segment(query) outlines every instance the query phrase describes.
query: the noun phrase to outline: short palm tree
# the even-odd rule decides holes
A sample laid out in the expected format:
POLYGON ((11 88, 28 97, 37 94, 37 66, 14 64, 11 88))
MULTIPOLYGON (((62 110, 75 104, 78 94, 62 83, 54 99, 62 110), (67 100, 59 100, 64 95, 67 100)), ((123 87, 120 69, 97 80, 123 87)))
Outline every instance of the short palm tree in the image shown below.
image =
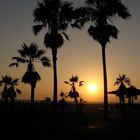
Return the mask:
POLYGON ((131 85, 131 82, 129 78, 125 76, 127 75, 123 74, 121 75, 119 75, 116 79, 115 83, 113 84, 119 86, 119 88, 117 96, 119 96, 120 100, 120 104, 124 103, 122 104, 124 105, 125 104, 125 100, 126 90, 127 87, 125 87, 131 85))
POLYGON ((50 67, 50 63, 49 59, 45 56, 45 51, 43 49, 39 49, 39 48, 36 43, 31 43, 29 46, 24 43, 21 46, 22 48, 18 50, 18 52, 20 56, 18 57, 13 57, 12 59, 17 61, 14 63, 10 64, 10 66, 17 66, 15 67, 19 66, 20 63, 26 63, 27 65, 27 69, 25 73, 22 78, 22 82, 30 84, 31 88, 31 109, 35 108, 34 107, 34 94, 37 81, 40 80, 40 76, 38 72, 36 72, 34 66, 34 62, 41 62, 43 66, 48 67, 50 67))
POLYGON ((66 91, 66 93, 62 92, 60 94, 61 99, 59 101, 59 105, 61 108, 63 113, 65 113, 66 108, 68 105, 68 101, 67 103, 66 99, 68 96, 66 91))
POLYGON ((8 90, 9 83, 10 79, 9 81, 10 77, 6 75, 7 76, 2 76, 2 80, 0 80, 0 85, 3 86, 2 93, 1 91, 2 99, 4 99, 5 103, 7 103, 8 99, 7 88, 8 90))
POLYGON ((21 90, 16 87, 18 84, 19 79, 13 79, 11 78, 13 77, 9 76, 5 75, 7 76, 2 76, 2 80, 0 82, 2 84, 4 84, 4 87, 2 91, 2 97, 5 101, 6 104, 9 97, 11 100, 12 106, 14 104, 14 100, 16 97, 18 93, 20 95, 22 93, 21 90))
POLYGON ((43 0, 42 3, 40 2, 37 3, 37 7, 33 10, 34 22, 37 24, 33 26, 33 28, 34 34, 37 35, 43 28, 47 28, 47 31, 44 38, 44 43, 46 48, 50 48, 52 50, 53 68, 54 79, 53 96, 53 106, 54 112, 57 112, 57 62, 56 64, 57 58, 57 49, 61 47, 63 45, 64 41, 63 35, 68 41, 70 39, 66 33, 65 34, 66 28, 67 30, 72 19, 72 15, 73 11, 72 3, 66 2, 64 2, 60 0, 43 0))
POLYGON ((14 100, 17 96, 18 93, 20 95, 22 93, 20 89, 16 87, 18 84, 19 79, 12 79, 12 77, 8 77, 10 78, 9 81, 9 86, 7 90, 8 96, 10 99, 11 97, 11 102, 13 106, 14 104, 14 100))
POLYGON ((108 109, 108 105, 107 86, 107 79, 106 62, 106 55, 105 51, 107 43, 111 41, 110 40, 111 37, 117 39, 118 31, 118 30, 113 24, 113 17, 117 17, 116 16, 120 17, 124 19, 126 19, 131 16, 130 15, 126 7, 122 4, 121 0, 85 0, 86 7, 89 12, 88 11, 90 19, 90 20, 92 23, 88 30, 89 35, 95 40, 100 43, 102 50, 103 71, 104 79, 104 119, 107 120, 108 120, 109 115, 108 109))
POLYGON ((70 98, 73 98, 76 104, 77 108, 77 113, 79 111, 78 100, 78 99, 80 96, 77 90, 76 89, 76 85, 74 84, 79 83, 79 86, 82 86, 84 81, 79 81, 79 80, 78 76, 73 76, 72 74, 72 77, 68 80, 70 81, 65 81, 63 82, 71 86, 71 91, 70 89, 69 94, 70 98))

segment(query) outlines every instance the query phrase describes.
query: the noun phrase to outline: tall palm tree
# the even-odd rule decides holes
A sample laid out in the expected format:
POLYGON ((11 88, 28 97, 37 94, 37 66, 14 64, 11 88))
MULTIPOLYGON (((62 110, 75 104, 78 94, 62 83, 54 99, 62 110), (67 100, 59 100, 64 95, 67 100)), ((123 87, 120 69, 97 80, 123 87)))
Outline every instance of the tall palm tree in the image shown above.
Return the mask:
POLYGON ((90 19, 92 23, 88 30, 89 35, 96 41, 100 43, 102 50, 103 71, 104 79, 104 119, 107 120, 108 120, 109 116, 108 108, 108 104, 107 87, 107 79, 106 62, 106 55, 105 51, 107 43, 109 43, 111 37, 117 39, 118 31, 118 30, 113 24, 113 17, 117 17, 116 16, 120 17, 124 19, 127 19, 130 15, 126 7, 122 4, 121 0, 85 0, 85 3, 86 7, 89 11, 89 13, 90 19))
POLYGON ((42 3, 40 2, 37 3, 37 7, 33 10, 34 22, 37 24, 33 26, 33 31, 36 36, 43 28, 47 28, 47 31, 44 38, 44 43, 46 48, 50 48, 52 51, 53 69, 54 78, 53 97, 53 106, 54 112, 57 112, 57 62, 56 64, 57 58, 57 49, 61 47, 63 45, 64 41, 63 35, 68 40, 70 39, 66 33, 65 34, 66 28, 67 30, 72 19, 73 10, 72 3, 66 2, 64 2, 60 0, 43 0, 42 3))
POLYGON ((128 77, 127 78, 125 74, 121 74, 123 75, 119 75, 116 79, 115 83, 113 84, 119 86, 119 90, 117 91, 119 91, 117 95, 118 97, 119 95, 120 100, 120 104, 124 103, 123 104, 124 106, 125 102, 126 87, 127 88, 126 86, 130 86, 131 85, 131 81, 128 77))
POLYGON ((51 67, 50 66, 50 62, 48 58, 44 55, 45 53, 46 52, 42 49, 38 49, 40 48, 35 43, 31 43, 29 46, 24 43, 21 46, 22 48, 18 50, 18 52, 20 56, 18 57, 14 57, 11 59, 16 60, 16 63, 13 63, 8 66, 17 66, 15 67, 19 66, 20 63, 27 63, 27 69, 25 73, 22 78, 22 82, 30 84, 31 88, 31 109, 35 108, 34 107, 34 94, 37 81, 40 80, 40 76, 38 72, 36 72, 34 66, 34 62, 41 62, 43 66, 51 67))

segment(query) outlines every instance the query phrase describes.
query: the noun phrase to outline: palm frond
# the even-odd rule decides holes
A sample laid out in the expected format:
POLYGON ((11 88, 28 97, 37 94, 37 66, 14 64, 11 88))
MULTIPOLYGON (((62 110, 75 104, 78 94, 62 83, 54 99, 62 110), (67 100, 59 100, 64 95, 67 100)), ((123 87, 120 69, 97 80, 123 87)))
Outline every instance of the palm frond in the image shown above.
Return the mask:
POLYGON ((19 79, 14 79, 12 82, 14 85, 18 83, 19 79))
POLYGON ((40 58, 44 55, 46 51, 43 49, 39 49, 35 52, 37 53, 33 56, 36 58, 40 58))
POLYGON ((48 66, 46 67, 51 67, 51 63, 49 59, 48 58, 44 56, 44 57, 41 58, 41 61, 44 67, 45 65, 45 67, 48 66))
POLYGON ((37 7, 33 10, 34 22, 43 22, 44 24, 45 21, 48 14, 49 9, 48 11, 49 7, 48 4, 45 4, 45 0, 43 3, 37 2, 37 7), (45 15, 46 13, 47 15, 45 15))
POLYGON ((86 8, 84 7, 79 7, 81 8, 76 8, 73 13, 74 22, 70 25, 74 28, 82 29, 80 28, 84 27, 85 23, 86 23, 90 20, 89 15, 89 11, 87 7, 86 8))
POLYGON ((97 0, 86 0, 85 3, 87 7, 91 7, 93 9, 97 12, 97 23, 99 20, 103 20, 101 21, 106 22, 108 18, 111 18, 116 16, 117 14, 117 16, 122 18, 125 19, 126 19, 131 16, 129 12, 128 11, 128 10, 121 1, 122 0, 99 0, 101 1, 97 0))
POLYGON ((118 15, 120 17, 124 19, 126 19, 130 17, 132 15, 128 12, 128 8, 127 10, 126 6, 123 5, 120 0, 117 0, 117 1, 116 5, 114 2, 114 5, 112 5, 114 8, 114 13, 115 11, 118 15))
POLYGON ((25 63, 29 61, 26 59, 24 59, 20 57, 12 57, 12 59, 17 61, 17 63, 25 63))
MULTIPOLYGON (((29 50, 29 56, 33 59, 40 57, 38 55, 38 53, 39 49, 37 48, 39 48, 37 44, 32 42, 29 46, 28 48, 29 50)), ((42 53, 42 52, 41 51, 41 53, 42 53)), ((44 52, 43 51, 43 53, 44 53, 44 52)))
POLYGON ((78 83, 83 83, 85 81, 81 81, 78 83))
POLYGON ((119 83, 121 82, 117 81, 113 84, 115 85, 119 85, 119 83))
POLYGON ((10 85, 12 81, 12 77, 7 75, 3 76, 2 77, 3 84, 4 82, 6 85, 10 85))
POLYGON ((64 81, 64 83, 69 84, 69 82, 68 81, 64 81))
POLYGON ((124 81, 126 84, 131 85, 131 81, 127 76, 124 81))
POLYGON ((82 83, 85 81, 81 81, 79 82, 79 86, 85 85, 82 83))
POLYGON ((85 84, 79 83, 79 86, 81 86, 85 84))
POLYGON ((92 24, 88 30, 89 35, 93 37, 92 38, 99 42, 101 44, 107 44, 105 43, 110 42, 110 37, 117 38, 118 32, 117 28, 115 26, 111 25, 107 24, 109 25, 99 25, 94 27, 92 24))
POLYGON ((34 34, 36 35, 42 30, 43 26, 44 25, 34 25, 32 28, 34 34))
POLYGON ((60 95, 62 97, 64 97, 64 92, 61 92, 60 95))
POLYGON ((17 67, 20 65, 18 63, 13 63, 9 64, 9 68, 10 67, 14 66, 17 67))
POLYGON ((16 92, 20 95, 22 92, 20 89, 16 89, 16 92))
POLYGON ((29 56, 30 53, 29 48, 27 44, 23 43, 21 46, 21 49, 18 49, 18 53, 22 56, 21 57, 25 58, 29 56))
POLYGON ((67 34, 63 32, 62 33, 68 41, 69 40, 70 40, 67 34))
POLYGON ((75 20, 75 22, 71 24, 72 28, 79 28, 77 29, 81 30, 81 25, 78 19, 76 22, 75 20))
POLYGON ((60 9, 58 21, 58 29, 64 31, 68 28, 68 26, 72 20, 73 18, 73 8, 72 3, 68 2, 64 2, 63 4, 62 2, 62 6, 58 9, 60 9))
POLYGON ((78 76, 74 76, 72 75, 71 79, 70 77, 70 82, 78 82, 78 78, 79 80, 78 76))

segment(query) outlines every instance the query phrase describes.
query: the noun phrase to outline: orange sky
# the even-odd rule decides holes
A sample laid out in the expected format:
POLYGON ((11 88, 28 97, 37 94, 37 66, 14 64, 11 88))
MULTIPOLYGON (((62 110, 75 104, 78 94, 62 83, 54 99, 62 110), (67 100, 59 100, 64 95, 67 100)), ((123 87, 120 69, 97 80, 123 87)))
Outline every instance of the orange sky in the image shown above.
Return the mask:
MULTIPOLYGON (((70 41, 65 41, 64 45, 58 51, 57 72, 58 70, 58 94, 62 91, 67 92, 70 90, 70 87, 63 82, 68 79, 73 75, 78 75, 80 80, 84 80, 85 84, 81 87, 78 90, 83 98, 87 101, 96 102, 103 102, 103 77, 102 66, 101 49, 100 45, 89 37, 87 33, 87 27, 83 31, 70 29, 66 32, 69 34, 70 41), (93 83, 97 85, 97 92, 91 94, 88 88, 88 84, 90 84, 93 83)), ((33 0, 25 0, 22 2, 18 0, 13 0, 10 4, 8 0, 0 0, 0 10, 1 8, 0 16, 1 22, 0 31, 0 64, 1 68, 0 72, 0 76, 8 74, 15 78, 21 78, 26 69, 26 65, 22 65, 18 68, 9 68, 8 65, 12 62, 11 59, 12 57, 17 55, 17 50, 21 45, 24 41, 27 45, 32 42, 36 42, 39 46, 41 48, 45 49, 43 42, 44 32, 41 32, 38 36, 34 36, 31 28, 33 24, 33 20, 32 11, 36 6, 36 2, 33 0)), ((125 3, 129 10, 132 16, 128 21, 124 21, 117 19, 114 22, 120 31, 118 36, 118 40, 111 40, 111 43, 107 45, 106 53, 107 57, 108 91, 113 90, 117 88, 114 84, 116 77, 120 74, 126 74, 131 80, 133 85, 140 89, 140 76, 139 78, 140 64, 139 62, 140 58, 140 48, 139 44, 140 36, 140 32, 139 28, 140 22, 139 9, 140 1, 136 0, 128 0, 125 3)), ((53 87, 53 77, 52 68, 43 68, 40 64, 36 64, 36 69, 40 74, 42 79, 37 85, 35 99, 45 99, 45 97, 52 97, 53 87)), ((24 93, 17 99, 30 99, 30 86, 20 83, 19 86, 24 93)), ((117 97, 109 94, 109 102, 118 101, 117 97)), ((52 58, 50 49, 49 51, 48 49, 46 54, 51 60, 52 58)), ((75 4, 79 3, 77 0, 75 4)))

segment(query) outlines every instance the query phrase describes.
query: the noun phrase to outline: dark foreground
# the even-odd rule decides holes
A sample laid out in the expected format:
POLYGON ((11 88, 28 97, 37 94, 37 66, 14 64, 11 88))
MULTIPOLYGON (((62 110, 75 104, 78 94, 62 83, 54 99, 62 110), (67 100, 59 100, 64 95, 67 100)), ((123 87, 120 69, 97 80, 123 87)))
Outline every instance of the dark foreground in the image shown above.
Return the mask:
POLYGON ((36 105, 36 109, 34 111, 30 111, 27 104, 22 103, 17 103, 14 110, 8 109, 6 110, 1 107, 0 112, 0 140, 11 139, 19 139, 32 140, 36 139, 41 140, 66 139, 84 139, 86 140, 91 139, 95 140, 104 139, 116 140, 121 139, 131 139, 135 140, 136 139, 140 140, 140 105, 136 105, 131 112, 128 110, 122 113, 118 108, 111 107, 109 113, 109 121, 105 122, 103 118, 103 112, 102 105, 96 104, 88 104, 86 105, 82 114, 77 114, 73 104, 69 109, 69 111, 64 114, 60 110, 58 114, 53 114, 50 109, 50 106, 39 103, 41 104, 36 105))

